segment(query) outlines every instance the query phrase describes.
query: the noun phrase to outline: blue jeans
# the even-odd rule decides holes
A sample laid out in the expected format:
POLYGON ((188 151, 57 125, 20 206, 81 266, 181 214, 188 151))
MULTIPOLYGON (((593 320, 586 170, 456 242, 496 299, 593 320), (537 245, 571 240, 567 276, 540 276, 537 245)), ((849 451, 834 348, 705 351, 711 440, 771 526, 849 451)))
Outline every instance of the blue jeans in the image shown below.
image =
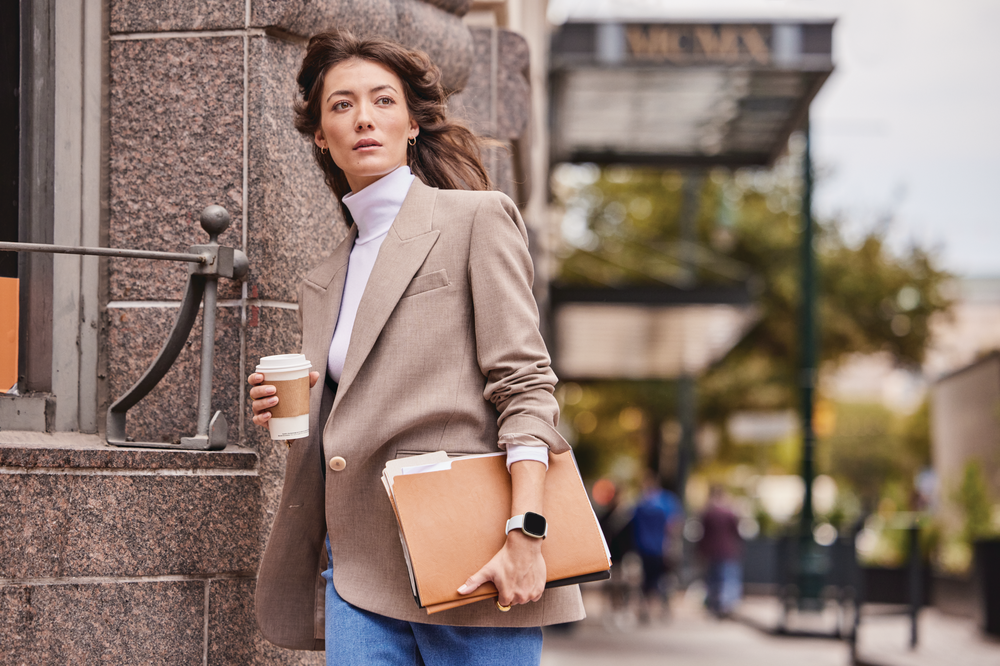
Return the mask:
POLYGON ((326 666, 410 665, 419 666, 502 666, 539 664, 543 640, 541 627, 518 628, 468 627, 423 624, 393 619, 352 606, 339 596, 332 582, 332 568, 322 573, 326 582, 325 618, 326 666))
POLYGON ((733 611, 742 596, 742 566, 739 560, 710 561, 706 574, 707 593, 706 604, 711 611, 718 614, 726 615, 733 611))

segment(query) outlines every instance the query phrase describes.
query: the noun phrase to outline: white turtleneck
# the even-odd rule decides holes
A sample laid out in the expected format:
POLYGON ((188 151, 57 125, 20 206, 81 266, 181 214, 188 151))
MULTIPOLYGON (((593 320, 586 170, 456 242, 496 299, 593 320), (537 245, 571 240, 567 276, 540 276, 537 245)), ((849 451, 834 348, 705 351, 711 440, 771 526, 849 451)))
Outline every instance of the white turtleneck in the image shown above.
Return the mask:
MULTIPOLYGON (((382 243, 399 211, 414 179, 409 167, 403 165, 358 192, 351 192, 343 197, 343 202, 350 211, 358 230, 350 256, 337 324, 330 345, 327 372, 334 381, 340 381, 359 305, 382 243)), ((507 449, 507 467, 520 460, 535 460, 548 465, 548 448, 538 439, 526 434, 507 434, 500 438, 499 447, 507 449)))
POLYGON ((328 374, 339 384, 359 304, 382 243, 392 224, 414 179, 412 174, 407 166, 401 166, 358 192, 351 192, 343 197, 343 202, 350 211, 358 230, 350 256, 337 325, 330 346, 328 361, 328 374))

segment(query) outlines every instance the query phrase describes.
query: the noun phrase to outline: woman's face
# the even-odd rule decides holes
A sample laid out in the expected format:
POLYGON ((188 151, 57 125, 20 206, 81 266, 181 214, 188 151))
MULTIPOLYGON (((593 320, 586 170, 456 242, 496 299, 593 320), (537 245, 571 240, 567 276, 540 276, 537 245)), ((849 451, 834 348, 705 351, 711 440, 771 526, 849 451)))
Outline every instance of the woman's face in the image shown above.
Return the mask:
POLYGON ((357 192, 399 167, 407 163, 407 141, 419 133, 419 127, 409 114, 400 80, 392 71, 378 63, 362 60, 349 60, 330 68, 325 75, 323 84, 321 125, 314 136, 318 147, 328 149, 334 161, 344 172, 352 191, 357 192))

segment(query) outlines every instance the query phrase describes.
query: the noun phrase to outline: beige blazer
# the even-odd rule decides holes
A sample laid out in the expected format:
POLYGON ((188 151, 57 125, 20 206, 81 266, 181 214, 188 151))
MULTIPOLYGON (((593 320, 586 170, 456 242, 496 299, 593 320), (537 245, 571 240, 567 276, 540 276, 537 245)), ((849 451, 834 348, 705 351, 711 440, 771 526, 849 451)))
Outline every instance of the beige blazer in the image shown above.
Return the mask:
MULTIPOLYGON (((578 586, 546 590, 541 600, 500 613, 490 600, 427 616, 412 596, 393 512, 379 478, 386 461, 401 456, 444 449, 452 454, 496 452, 499 434, 530 433, 556 453, 569 448, 556 429, 559 409, 552 393, 556 382, 538 326, 538 312, 530 289, 533 275, 525 227, 514 204, 503 193, 436 190, 416 179, 381 247, 358 310, 337 394, 320 381, 311 392, 310 436, 291 444, 280 504, 258 574, 255 609, 261 631, 270 642, 293 649, 324 649, 324 538, 329 531, 332 549, 334 584, 340 596, 353 605, 393 618, 425 623, 478 626, 536 626, 582 619, 584 614, 578 586), (337 472, 328 463, 337 456, 347 463, 337 472)), ((344 242, 305 279, 299 288, 299 310, 303 336, 302 351, 316 370, 325 373, 329 346, 337 321, 350 253, 358 230, 353 226, 344 242)))

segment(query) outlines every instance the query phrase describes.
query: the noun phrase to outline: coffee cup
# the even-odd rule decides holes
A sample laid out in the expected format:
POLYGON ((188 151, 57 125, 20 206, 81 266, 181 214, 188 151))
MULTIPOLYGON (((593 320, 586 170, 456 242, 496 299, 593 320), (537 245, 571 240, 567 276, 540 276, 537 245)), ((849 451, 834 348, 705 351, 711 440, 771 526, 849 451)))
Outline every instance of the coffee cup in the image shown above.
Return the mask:
POLYGON ((263 384, 274 386, 279 402, 269 410, 271 414, 268 425, 272 440, 290 440, 306 437, 309 433, 309 391, 310 387, 309 372, 312 364, 301 354, 283 354, 263 357, 256 367, 256 372, 264 376, 263 384))

